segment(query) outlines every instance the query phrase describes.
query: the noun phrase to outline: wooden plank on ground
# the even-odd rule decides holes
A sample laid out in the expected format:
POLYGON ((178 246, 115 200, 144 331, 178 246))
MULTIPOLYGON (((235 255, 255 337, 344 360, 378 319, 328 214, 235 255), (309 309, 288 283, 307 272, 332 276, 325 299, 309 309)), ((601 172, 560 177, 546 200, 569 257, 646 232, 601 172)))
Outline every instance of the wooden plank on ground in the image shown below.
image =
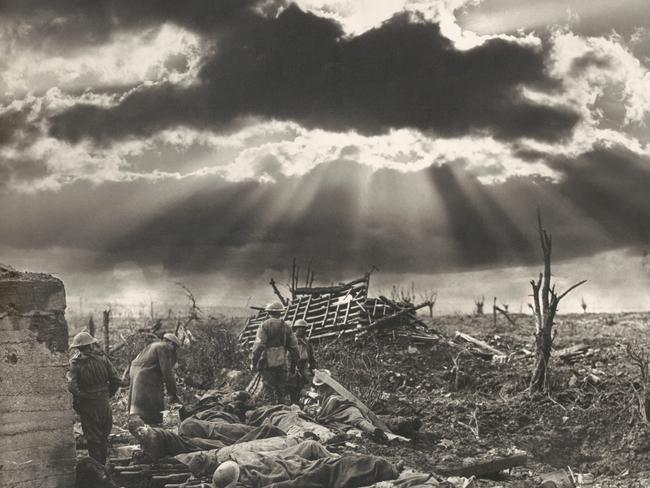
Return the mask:
POLYGON ((315 370, 315 377, 332 388, 337 393, 347 400, 351 402, 371 421, 378 427, 387 433, 392 433, 388 426, 383 421, 352 393, 328 374, 328 373, 322 370, 315 370))
POLYGON ((478 477, 496 473, 513 467, 526 465, 527 461, 527 452, 518 450, 510 455, 505 456, 491 455, 479 458, 475 458, 465 459, 462 464, 456 465, 444 465, 436 466, 433 471, 438 474, 445 476, 461 476, 465 477, 476 476, 478 477))
POLYGON ((572 346, 568 347, 558 350, 552 351, 552 355, 561 359, 568 358, 575 356, 581 355, 587 352, 589 348, 589 346, 585 344, 579 344, 572 346))
POLYGON ((467 334, 457 331, 455 337, 457 338, 459 337, 466 341, 471 343, 475 345, 496 355, 505 356, 506 354, 497 349, 483 341, 477 339, 467 334))

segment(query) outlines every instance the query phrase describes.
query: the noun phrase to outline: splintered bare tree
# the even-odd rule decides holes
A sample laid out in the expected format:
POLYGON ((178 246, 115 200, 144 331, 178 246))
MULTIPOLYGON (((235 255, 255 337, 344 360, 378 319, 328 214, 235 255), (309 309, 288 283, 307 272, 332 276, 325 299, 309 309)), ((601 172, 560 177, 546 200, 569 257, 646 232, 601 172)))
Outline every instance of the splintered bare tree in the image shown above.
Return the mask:
POLYGON ((88 331, 90 335, 94 337, 96 332, 96 326, 92 315, 89 316, 88 327, 88 331))
POLYGON ((586 313, 587 311, 587 304, 584 298, 585 297, 581 297, 581 308, 583 309, 583 313, 586 313))
POLYGON ((571 291, 586 282, 586 279, 571 286, 561 294, 557 294, 555 290, 555 284, 551 284, 551 263, 552 241, 551 235, 542 227, 541 214, 538 208, 537 216, 539 237, 543 255, 544 265, 544 271, 539 276, 537 281, 531 279, 533 305, 529 305, 533 312, 536 323, 535 337, 536 341, 536 357, 533 372, 530 383, 530 390, 535 391, 548 391, 548 369, 553 340, 557 331, 553 331, 554 320, 560 301, 571 291))
POLYGON ((475 305, 475 309, 474 314, 477 316, 482 316, 484 313, 484 306, 485 298, 483 295, 480 299, 476 299, 474 303, 475 305))
POLYGON ((189 302, 188 314, 184 323, 182 325, 180 319, 178 320, 177 325, 175 330, 175 334, 178 335, 181 328, 182 328, 184 335, 189 335, 189 331, 187 328, 192 321, 201 321, 201 309, 197 306, 196 299, 191 290, 187 286, 179 282, 174 283, 184 291, 187 298, 189 302))
POLYGON ((436 303, 437 299, 437 293, 433 290, 428 290, 419 293, 421 301, 425 303, 429 311, 429 316, 433 318, 433 309, 436 303))
POLYGON ((638 386, 632 382, 632 387, 635 393, 639 407, 639 411, 642 422, 646 425, 650 425, 649 416, 650 405, 648 403, 648 395, 650 392, 649 384, 650 380, 649 371, 650 357, 645 347, 636 343, 626 345, 626 351, 633 364, 637 366, 639 370, 639 377, 638 386))
POLYGON ((111 308, 110 305, 107 309, 102 312, 103 320, 104 345, 106 354, 109 354, 110 350, 110 343, 109 345, 110 336, 109 332, 110 324, 111 308))
POLYGON ((415 302, 416 298, 415 286, 414 282, 411 282, 410 286, 404 287, 393 285, 390 292, 390 297, 393 301, 404 304, 412 304, 415 302))

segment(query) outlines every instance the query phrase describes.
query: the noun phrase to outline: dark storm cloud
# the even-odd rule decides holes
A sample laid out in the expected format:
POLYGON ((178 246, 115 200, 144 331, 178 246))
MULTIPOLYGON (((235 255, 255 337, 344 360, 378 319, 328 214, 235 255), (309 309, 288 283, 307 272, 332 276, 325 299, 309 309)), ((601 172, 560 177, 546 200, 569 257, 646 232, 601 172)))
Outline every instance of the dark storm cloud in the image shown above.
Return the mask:
POLYGON ((24 107, 16 109, 8 109, 4 112, 0 114, 0 147, 14 143, 18 143, 27 139, 35 137, 38 134, 39 130, 34 121, 30 120, 30 113, 32 106, 27 103, 24 107))
MULTIPOLYGON (((384 271, 427 273, 539 262, 539 252, 534 216, 538 206, 542 209, 544 223, 554 236, 554 257, 561 260, 625 246, 645 246, 649 234, 650 212, 647 190, 650 185, 650 160, 621 149, 602 149, 585 154, 576 160, 553 160, 554 167, 562 174, 562 181, 514 177, 500 184, 484 185, 464 170, 444 165, 409 174, 387 169, 376 172, 347 160, 321 165, 303 177, 286 177, 271 185, 251 181, 230 183, 216 177, 148 182, 88 184, 75 182, 64 193, 0 194, 0 219, 3 223, 0 246, 28 249, 68 248, 92 250, 96 256, 92 262, 78 263, 81 269, 110 269, 118 263, 134 262, 142 266, 161 266, 172 275, 228 271, 245 275, 257 274, 266 269, 284 269, 294 256, 305 262, 311 260, 323 278, 335 273, 357 273, 377 264, 384 271), (414 190, 428 181, 434 200, 414 190), (83 202, 84 212, 79 212, 79 202, 83 202)), ((269 159, 263 169, 274 172, 273 162, 269 159)))
POLYGON ((204 61, 198 85, 187 88, 165 85, 143 87, 112 108, 78 105, 54 117, 51 132, 54 136, 75 142, 87 137, 105 143, 122 138, 146 136, 166 127, 184 125, 199 128, 224 129, 240 117, 251 115, 296 121, 305 126, 340 131, 354 129, 365 134, 381 134, 392 128, 411 127, 449 137, 485 131, 505 140, 527 137, 554 142, 568 136, 580 117, 568 108, 546 106, 523 99, 517 91, 524 86, 547 90, 559 90, 559 81, 548 78, 544 67, 545 51, 496 38, 467 51, 459 51, 441 34, 438 26, 401 14, 379 27, 355 37, 345 37, 338 23, 303 12, 293 4, 276 17, 249 15, 232 23, 220 35, 215 55, 204 61))
POLYGON ((580 157, 576 160, 558 159, 551 161, 550 166, 563 173, 565 178, 559 190, 564 197, 570 199, 576 207, 582 209, 586 217, 596 222, 610 234, 622 240, 648 243, 650 236, 650 157, 640 158, 630 151, 622 148, 598 148, 580 157))

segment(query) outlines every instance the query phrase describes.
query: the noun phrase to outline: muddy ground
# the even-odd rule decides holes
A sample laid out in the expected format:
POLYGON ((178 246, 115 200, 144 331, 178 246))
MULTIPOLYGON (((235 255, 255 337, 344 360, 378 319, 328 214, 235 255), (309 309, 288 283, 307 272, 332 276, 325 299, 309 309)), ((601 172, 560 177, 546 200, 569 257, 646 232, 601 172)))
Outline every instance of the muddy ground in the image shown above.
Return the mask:
MULTIPOLYGON (((520 448, 529 454, 529 465, 504 472, 498 479, 478 480, 474 486, 530 487, 539 485, 539 476, 550 471, 569 468, 575 473, 594 474, 594 487, 650 487, 650 429, 642 423, 633 385, 639 386, 639 369, 627 358, 626 345, 635 341, 647 342, 650 325, 650 313, 588 314, 560 316, 557 320, 556 350, 579 343, 589 345, 588 353, 572 362, 553 359, 549 394, 531 394, 526 389, 534 358, 525 352, 533 349, 531 316, 515 315, 516 327, 500 317, 495 327, 491 316, 478 317, 458 315, 427 318, 427 324, 444 335, 438 341, 425 345, 391 337, 367 337, 318 347, 319 367, 327 368, 380 415, 418 415, 424 421, 420 432, 411 444, 378 444, 367 438, 352 440, 358 451, 376 454, 421 471, 433 471, 441 464, 452 465, 489 451, 504 453, 520 448), (452 339, 457 329, 492 345, 508 355, 508 362, 497 363, 476 356, 452 339)), ((191 402, 200 391, 194 379, 201 373, 182 371, 183 361, 179 361, 184 401, 191 402)), ((115 403, 116 433, 124 426, 124 398, 115 403)), ((211 387, 236 388, 217 373, 211 387)), ((233 369, 241 368, 243 359, 232 356, 233 369)))

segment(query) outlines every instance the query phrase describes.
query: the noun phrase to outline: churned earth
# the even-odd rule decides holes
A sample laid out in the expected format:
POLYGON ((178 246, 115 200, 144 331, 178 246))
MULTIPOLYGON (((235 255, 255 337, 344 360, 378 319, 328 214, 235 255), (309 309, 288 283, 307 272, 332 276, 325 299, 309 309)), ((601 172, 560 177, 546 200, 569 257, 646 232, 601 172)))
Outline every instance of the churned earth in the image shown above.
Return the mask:
MULTIPOLYGON (((650 429, 642 422, 635 390, 642 387, 639 367, 631 361, 626 348, 630 345, 644 344, 650 327, 650 313, 564 315, 557 318, 555 350, 579 344, 587 346, 581 354, 567 360, 552 358, 549 394, 531 393, 527 390, 532 363, 534 325, 530 316, 513 314, 514 326, 500 316, 495 324, 492 316, 453 315, 422 319, 441 336, 426 344, 392 336, 367 336, 360 340, 348 340, 317 346, 316 351, 320 367, 326 368, 379 415, 420 417, 423 426, 412 442, 378 443, 367 437, 352 437, 337 450, 373 453, 417 471, 434 472, 442 465, 454 466, 485 455, 506 455, 522 450, 528 453, 528 465, 503 472, 497 477, 472 481, 468 486, 493 487, 538 487, 543 474, 565 469, 575 475, 583 474, 593 487, 650 487, 650 429), (453 340, 457 330, 489 343, 508 357, 504 363, 475 355, 467 345, 453 340)), ((226 351, 232 364, 212 364, 212 375, 200 370, 200 362, 179 358, 178 375, 184 401, 191 402, 208 387, 226 391, 240 388, 249 378, 248 372, 227 376, 233 370, 245 370, 246 356, 226 351)), ((115 432, 124 433, 124 395, 115 400, 115 432)), ((192 348, 208 347, 203 339, 200 345, 190 345, 182 354, 195 357, 208 352, 192 348)), ((468 479, 439 476, 439 480, 448 480, 451 486, 464 486, 468 479)), ((124 350, 114 359, 123 366, 132 351, 124 350)))

